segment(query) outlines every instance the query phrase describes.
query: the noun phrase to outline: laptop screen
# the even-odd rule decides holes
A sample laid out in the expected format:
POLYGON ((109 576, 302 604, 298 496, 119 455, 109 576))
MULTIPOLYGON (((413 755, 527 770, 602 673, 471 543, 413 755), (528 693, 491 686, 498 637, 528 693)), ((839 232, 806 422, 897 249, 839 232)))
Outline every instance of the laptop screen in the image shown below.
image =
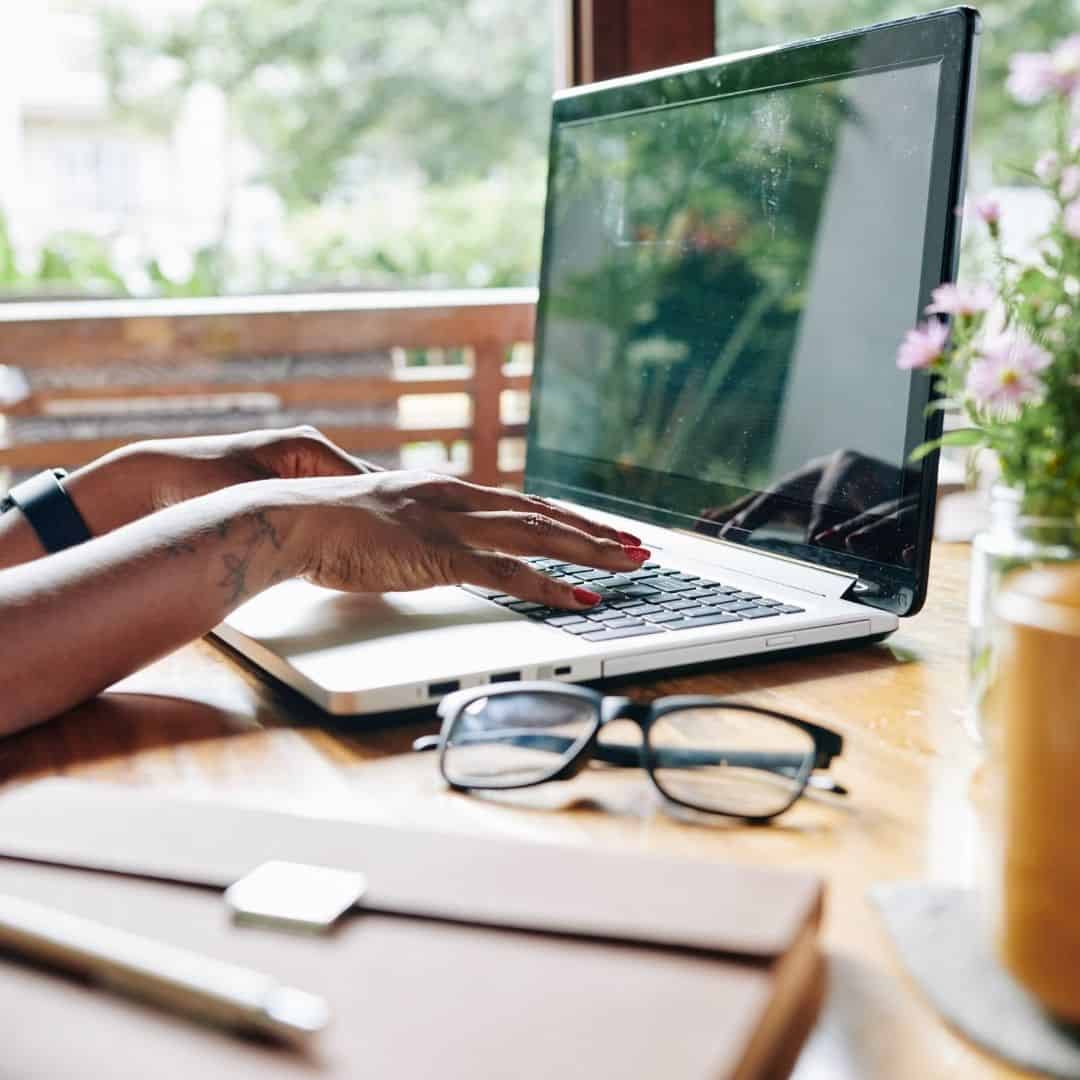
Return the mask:
MULTIPOLYGON (((770 79, 780 52, 722 64, 720 80, 706 67, 686 72, 684 86, 648 97, 648 81, 583 109, 580 93, 555 113, 528 467, 531 488, 767 550, 837 566, 861 577, 868 601, 911 608, 930 510, 909 451, 928 434, 926 381, 896 370, 895 349, 926 301, 928 242, 941 132, 944 55, 921 44, 913 58, 861 64, 866 41, 856 37, 816 45, 826 70, 816 73, 802 46, 802 78, 770 79), (757 70, 762 85, 731 73, 757 70)), ((943 276, 940 236, 929 275, 931 289, 943 276)))

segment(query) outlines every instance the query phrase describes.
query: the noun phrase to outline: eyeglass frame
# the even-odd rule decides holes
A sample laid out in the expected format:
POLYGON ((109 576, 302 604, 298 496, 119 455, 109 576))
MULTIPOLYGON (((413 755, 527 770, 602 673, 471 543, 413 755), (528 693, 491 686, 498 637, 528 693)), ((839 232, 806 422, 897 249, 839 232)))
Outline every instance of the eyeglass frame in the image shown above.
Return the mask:
MULTIPOLYGON (((412 749, 417 752, 439 749, 439 772, 450 788, 457 791, 498 791, 519 790, 574 778, 594 760, 617 767, 639 767, 645 771, 654 787, 667 801, 693 811, 743 820, 749 823, 765 823, 788 811, 805 792, 815 771, 827 769, 843 749, 843 736, 825 727, 779 711, 733 699, 702 695, 667 695, 644 704, 619 695, 606 695, 589 687, 555 681, 520 681, 476 686, 452 692, 439 701, 436 711, 443 721, 439 734, 420 737, 413 741, 412 749), (814 757, 800 771, 795 792, 785 805, 767 814, 743 814, 701 806, 671 795, 658 780, 649 761, 653 751, 649 736, 653 723, 670 713, 705 707, 725 707, 753 713, 789 723, 810 736, 814 746, 814 757), (524 693, 557 694, 578 698, 593 705, 593 727, 571 756, 550 775, 521 783, 507 784, 464 784, 454 781, 446 772, 446 756, 451 732, 465 708, 475 700, 524 693), (639 747, 599 743, 599 733, 609 723, 626 719, 636 724, 643 735, 639 747)), ((846 789, 833 781, 825 786, 834 794, 847 795, 846 789)))

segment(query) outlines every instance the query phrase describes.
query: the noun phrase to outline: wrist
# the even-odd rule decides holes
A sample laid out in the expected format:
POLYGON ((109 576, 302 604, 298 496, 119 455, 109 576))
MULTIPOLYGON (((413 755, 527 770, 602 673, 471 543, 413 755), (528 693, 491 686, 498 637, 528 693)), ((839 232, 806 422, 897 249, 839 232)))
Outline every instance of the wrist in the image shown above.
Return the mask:
POLYGON ((270 587, 304 572, 305 565, 301 544, 296 543, 298 516, 293 509, 293 501, 278 480, 240 485, 192 498, 147 517, 112 535, 118 544, 124 536, 139 547, 150 549, 165 557, 161 565, 164 577, 190 573, 193 564, 206 581, 201 600, 207 605, 215 622, 231 609, 270 587))
POLYGON ((137 444, 117 449, 74 471, 63 481, 63 485, 93 535, 99 536, 145 515, 153 510, 153 475, 140 458, 137 444))
POLYGON ((304 528, 305 515, 303 510, 301 493, 296 490, 295 482, 274 479, 248 483, 228 489, 228 498, 239 501, 239 515, 252 520, 264 533, 269 542, 265 549, 268 573, 273 581, 279 581, 305 574, 309 567, 310 544, 304 528))
MULTIPOLYGON (((150 482, 129 448, 125 447, 109 453, 69 474, 60 482, 92 537, 101 536, 146 514, 150 509, 150 482)), ((13 508, 0 516, 0 569, 37 559, 46 553, 36 532, 24 514, 13 508)))

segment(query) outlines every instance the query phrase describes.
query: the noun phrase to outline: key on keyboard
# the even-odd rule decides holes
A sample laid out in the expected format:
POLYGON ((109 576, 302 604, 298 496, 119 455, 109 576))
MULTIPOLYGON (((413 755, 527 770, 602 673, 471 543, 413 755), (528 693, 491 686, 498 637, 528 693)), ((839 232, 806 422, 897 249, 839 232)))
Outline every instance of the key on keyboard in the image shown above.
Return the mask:
POLYGON ((602 597, 600 605, 581 613, 558 610, 487 589, 465 586, 467 590, 508 609, 588 641, 597 643, 688 629, 801 613, 804 608, 650 562, 633 571, 619 574, 545 558, 531 558, 524 561, 559 581, 569 584, 583 583, 602 597))

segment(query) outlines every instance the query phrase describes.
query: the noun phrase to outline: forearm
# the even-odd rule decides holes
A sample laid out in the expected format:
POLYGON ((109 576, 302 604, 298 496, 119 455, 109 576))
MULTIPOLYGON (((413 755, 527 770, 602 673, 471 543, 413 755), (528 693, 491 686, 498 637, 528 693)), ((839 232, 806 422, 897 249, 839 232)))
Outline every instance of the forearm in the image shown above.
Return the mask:
MULTIPOLYGON (((235 485, 276 478, 287 479, 357 475, 376 471, 374 467, 349 455, 310 427, 242 432, 233 434, 147 440, 121 447, 77 470, 62 482, 93 536, 99 536, 159 509, 235 485)), ((41 557, 45 553, 34 532, 21 513, 14 511, 0 515, 0 570, 41 557)))
POLYGON ((291 523, 285 486, 276 480, 242 486, 192 500, 148 516, 70 550, 0 572, 0 734, 5 734, 52 716, 92 696, 144 664, 205 633, 245 599, 301 568, 288 545, 291 523))

